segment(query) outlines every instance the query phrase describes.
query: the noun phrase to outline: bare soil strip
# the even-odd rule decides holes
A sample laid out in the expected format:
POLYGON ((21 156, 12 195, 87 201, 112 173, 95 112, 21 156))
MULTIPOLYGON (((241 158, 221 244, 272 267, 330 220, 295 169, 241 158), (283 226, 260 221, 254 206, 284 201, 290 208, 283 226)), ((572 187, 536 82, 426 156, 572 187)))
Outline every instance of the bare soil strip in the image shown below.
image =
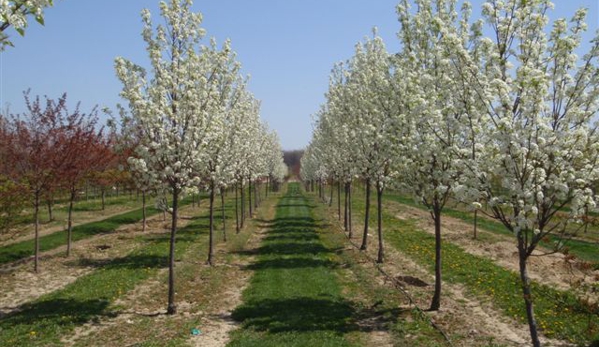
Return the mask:
MULTIPOLYGON (((203 334, 191 337, 188 343, 192 346, 199 347, 221 347, 226 345, 229 341, 229 333, 239 327, 239 323, 234 320, 231 315, 234 309, 242 303, 242 293, 248 285, 253 272, 246 267, 255 260, 255 256, 241 256, 235 253, 229 263, 231 274, 233 280, 227 287, 222 289, 222 294, 218 297, 218 301, 207 310, 206 314, 201 319, 201 323, 203 334)), ((267 229, 262 227, 251 236, 244 250, 248 253, 253 254, 257 251, 267 233, 267 229)), ((274 217, 274 207, 269 212, 270 218, 274 217)))

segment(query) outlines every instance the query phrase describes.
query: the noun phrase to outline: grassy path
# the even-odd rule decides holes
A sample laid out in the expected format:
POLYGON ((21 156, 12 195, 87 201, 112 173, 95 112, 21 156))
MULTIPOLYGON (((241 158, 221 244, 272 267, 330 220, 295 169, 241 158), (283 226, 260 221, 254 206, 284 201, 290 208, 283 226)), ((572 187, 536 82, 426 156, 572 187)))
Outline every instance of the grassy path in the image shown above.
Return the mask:
POLYGON ((298 185, 290 185, 289 191, 280 201, 277 207, 276 216, 262 245, 258 250, 257 259, 250 267, 256 270, 249 287, 243 292, 244 303, 233 312, 233 318, 242 322, 242 329, 234 333, 230 346, 349 346, 353 345, 344 338, 344 334, 357 328, 351 320, 355 313, 352 303, 343 298, 342 289, 333 270, 337 264, 330 260, 331 249, 326 248, 322 243, 317 232, 318 226, 312 215, 311 208, 306 198, 300 194, 298 185))

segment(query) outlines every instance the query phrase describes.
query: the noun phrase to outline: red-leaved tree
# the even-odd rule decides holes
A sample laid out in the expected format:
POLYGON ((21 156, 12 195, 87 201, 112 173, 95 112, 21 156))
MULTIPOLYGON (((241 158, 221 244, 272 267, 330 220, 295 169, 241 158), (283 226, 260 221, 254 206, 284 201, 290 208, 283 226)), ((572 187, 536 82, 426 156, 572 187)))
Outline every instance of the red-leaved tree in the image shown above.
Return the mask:
POLYGON ((45 191, 57 184, 57 174, 64 166, 68 158, 65 154, 65 143, 64 138, 68 120, 68 111, 66 107, 66 93, 56 100, 52 100, 46 97, 44 101, 37 97, 31 101, 28 92, 24 92, 27 111, 21 115, 11 115, 4 118, 5 128, 4 140, 7 145, 2 149, 6 164, 2 166, 2 174, 25 187, 29 194, 34 211, 35 232, 34 255, 34 271, 39 272, 39 213, 40 201, 45 191))

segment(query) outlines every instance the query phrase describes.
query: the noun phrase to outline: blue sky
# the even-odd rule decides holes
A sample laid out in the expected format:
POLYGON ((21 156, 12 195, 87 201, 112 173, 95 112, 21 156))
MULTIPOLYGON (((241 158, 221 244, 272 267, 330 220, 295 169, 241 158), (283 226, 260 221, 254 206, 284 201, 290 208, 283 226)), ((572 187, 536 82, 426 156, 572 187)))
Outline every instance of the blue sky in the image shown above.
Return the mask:
MULTIPOLYGON (((252 75, 250 89, 262 102, 262 116, 279 134, 284 149, 297 149, 306 146, 311 136, 311 115, 317 111, 327 89, 329 73, 334 63, 352 56, 355 43, 371 34, 371 27, 377 26, 390 51, 397 51, 400 47, 395 35, 399 28, 395 13, 396 0, 195 0, 193 9, 204 14, 203 27, 220 42, 227 38, 231 39, 246 74, 252 75)), ((157 21, 159 16, 158 0, 55 0, 55 6, 46 11, 46 25, 42 27, 33 21, 23 38, 10 31, 15 46, 0 54, 0 104, 3 110, 8 106, 13 113, 24 111, 23 91, 31 87, 31 95, 46 95, 54 99, 66 91, 70 108, 80 101, 82 111, 88 111, 95 105, 113 107, 118 103, 121 86, 114 73, 113 64, 115 56, 121 56, 146 66, 146 52, 141 36, 140 10, 148 7, 157 21)), ((570 17, 578 6, 589 7, 589 40, 599 25, 599 0, 554 0, 556 6, 550 17, 570 17)), ((483 0, 474 0, 474 13, 478 13, 483 0)))

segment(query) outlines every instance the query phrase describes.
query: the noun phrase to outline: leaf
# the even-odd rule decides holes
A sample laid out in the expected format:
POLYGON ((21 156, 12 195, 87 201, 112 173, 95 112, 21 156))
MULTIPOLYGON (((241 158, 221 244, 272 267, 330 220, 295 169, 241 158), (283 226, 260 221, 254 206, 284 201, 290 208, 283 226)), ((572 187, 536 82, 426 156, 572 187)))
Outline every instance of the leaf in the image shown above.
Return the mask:
POLYGON ((22 36, 26 35, 25 34, 25 32, 23 28, 16 28, 16 31, 22 36))
POLYGON ((39 15, 41 16, 36 16, 36 21, 43 26, 45 26, 45 24, 43 16, 39 15))

